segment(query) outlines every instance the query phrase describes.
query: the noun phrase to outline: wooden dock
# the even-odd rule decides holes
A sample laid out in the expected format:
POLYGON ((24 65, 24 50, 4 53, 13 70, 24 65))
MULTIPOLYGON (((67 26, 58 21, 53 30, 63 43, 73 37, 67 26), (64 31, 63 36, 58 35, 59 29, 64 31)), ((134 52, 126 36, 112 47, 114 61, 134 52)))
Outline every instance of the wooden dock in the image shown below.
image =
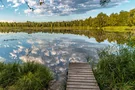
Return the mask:
POLYGON ((70 63, 69 66, 68 70, 68 74, 67 85, 66 90, 100 90, 96 80, 93 74, 93 73, 92 69, 91 69, 89 64, 87 63, 70 63))

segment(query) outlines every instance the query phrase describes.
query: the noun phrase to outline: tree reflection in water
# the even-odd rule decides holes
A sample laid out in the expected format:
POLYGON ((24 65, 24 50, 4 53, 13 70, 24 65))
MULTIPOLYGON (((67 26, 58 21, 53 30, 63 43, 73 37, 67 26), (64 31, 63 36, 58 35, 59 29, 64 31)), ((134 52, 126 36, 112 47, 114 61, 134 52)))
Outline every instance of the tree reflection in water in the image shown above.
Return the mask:
POLYGON ((2 34, 3 33, 7 32, 5 33, 13 32, 17 33, 18 32, 25 32, 29 34, 34 33, 40 32, 45 33, 59 33, 68 34, 83 35, 87 36, 89 38, 93 37, 95 38, 97 42, 100 42, 98 43, 105 41, 103 40, 108 40, 110 42, 117 42, 119 44, 125 44, 125 43, 129 44, 129 41, 131 46, 131 41, 133 46, 135 43, 135 35, 134 33, 130 33, 130 32, 127 33, 123 32, 125 33, 119 32, 108 32, 101 30, 69 30, 71 29, 67 30, 69 29, 63 30, 64 29, 60 30, 61 29, 51 30, 47 29, 45 30, 31 29, 33 30, 28 29, 30 30, 17 30, 19 29, 10 30, 6 29, 8 30, 1 30, 2 34))

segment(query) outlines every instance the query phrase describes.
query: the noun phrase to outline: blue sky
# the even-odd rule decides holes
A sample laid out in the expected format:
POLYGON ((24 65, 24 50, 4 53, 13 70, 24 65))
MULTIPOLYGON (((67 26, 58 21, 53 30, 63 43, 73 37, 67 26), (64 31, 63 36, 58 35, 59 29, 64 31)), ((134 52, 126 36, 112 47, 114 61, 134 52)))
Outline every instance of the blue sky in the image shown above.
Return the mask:
POLYGON ((134 8, 135 8, 135 0, 111 0, 111 3, 107 4, 105 7, 101 7, 99 4, 99 0, 62 0, 44 0, 44 3, 41 5, 40 6, 38 0, 3 0, 4 6, 1 2, 0 5, 0 21, 14 21, 18 22, 33 21, 43 22, 48 21, 67 21, 79 19, 84 19, 90 17, 90 16, 95 17, 98 13, 103 12, 109 15, 109 14, 114 13, 118 13, 122 10, 128 11, 134 8), (34 8, 34 11, 33 11, 30 9, 28 7, 25 2, 28 2, 28 5, 33 8, 34 8))

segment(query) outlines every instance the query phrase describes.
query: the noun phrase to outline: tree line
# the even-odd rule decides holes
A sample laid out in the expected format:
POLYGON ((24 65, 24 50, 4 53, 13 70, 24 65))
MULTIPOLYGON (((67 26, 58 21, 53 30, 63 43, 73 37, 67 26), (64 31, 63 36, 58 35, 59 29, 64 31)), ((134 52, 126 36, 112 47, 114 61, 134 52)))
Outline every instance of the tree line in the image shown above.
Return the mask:
POLYGON ((31 21, 23 22, 15 22, 11 23, 5 22, 0 22, 0 27, 74 27, 79 26, 88 27, 86 26, 92 27, 96 27, 94 28, 98 27, 100 28, 108 26, 135 26, 135 9, 133 9, 129 11, 122 11, 119 13, 113 13, 110 15, 108 15, 102 12, 97 15, 98 16, 91 18, 93 17, 90 17, 84 20, 77 20, 69 21, 53 22, 29 22, 31 21))

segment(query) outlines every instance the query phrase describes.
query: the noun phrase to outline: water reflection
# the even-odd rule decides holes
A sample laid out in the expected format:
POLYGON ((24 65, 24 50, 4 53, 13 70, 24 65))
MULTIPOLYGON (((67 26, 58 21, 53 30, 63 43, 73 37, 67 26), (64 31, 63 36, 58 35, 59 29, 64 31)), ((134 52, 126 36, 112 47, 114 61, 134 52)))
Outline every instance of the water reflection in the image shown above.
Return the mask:
MULTIPOLYGON (((128 42, 129 41, 129 37, 133 44, 134 44, 135 40, 135 35, 130 33, 112 33, 101 31, 86 31, 66 30, 46 30, 39 33, 37 31, 39 30, 31 31, 30 30, 26 33, 21 33, 23 32, 17 33, 0 33, 0 62, 12 62, 19 61, 23 62, 32 61, 43 64, 49 67, 56 75, 58 81, 62 79, 61 78, 65 76, 67 68, 69 62, 87 62, 86 57, 90 57, 95 61, 99 60, 98 59, 97 51, 106 47, 109 45, 124 44, 128 42), (27 34, 30 33, 32 34, 27 34)), ((15 32, 19 32, 17 31, 12 31, 15 32)))
POLYGON ((98 50, 107 46, 110 44, 117 44, 115 43, 109 43, 106 39, 104 42, 100 43, 97 42, 95 38, 89 38, 85 36, 82 36, 70 34, 58 34, 52 33, 54 34, 44 33, 35 33, 31 34, 23 33, 1 33, 0 36, 0 61, 3 62, 9 62, 20 61, 25 62, 30 61, 34 61, 45 65, 52 69, 55 74, 56 72, 56 74, 59 80, 59 76, 63 74, 66 70, 69 62, 87 62, 86 57, 90 56, 92 59, 96 61, 98 58, 97 54, 97 50, 98 50))
MULTIPOLYGON (((81 30, 59 30, 61 29, 51 30, 47 29, 47 30, 42 29, 42 30, 37 29, 27 30, 23 30, 13 29, 12 32, 16 33, 17 32, 25 32, 29 34, 31 36, 32 36, 31 33, 36 33, 40 31, 40 32, 49 33, 53 33, 68 34, 83 35, 88 37, 89 38, 95 37, 93 38, 95 38, 97 42, 103 42, 104 40, 108 40, 110 42, 115 42, 115 41, 120 44, 128 43, 126 42, 130 40, 129 39, 130 37, 131 41, 135 43, 135 34, 130 32, 130 31, 126 33, 125 31, 125 33, 119 32, 120 33, 116 32, 106 32, 102 30, 94 30, 88 31, 90 30, 83 30, 85 31, 81 30)), ((11 30, 9 29, 10 30, 6 29, 8 30, 1 30, 2 33, 6 33, 4 32, 9 33, 9 32, 11 33, 11 30)), ((12 40, 16 40, 16 38, 12 38, 14 39, 10 39, 12 40)), ((9 39, 4 39, 7 40, 11 40, 9 39)))

